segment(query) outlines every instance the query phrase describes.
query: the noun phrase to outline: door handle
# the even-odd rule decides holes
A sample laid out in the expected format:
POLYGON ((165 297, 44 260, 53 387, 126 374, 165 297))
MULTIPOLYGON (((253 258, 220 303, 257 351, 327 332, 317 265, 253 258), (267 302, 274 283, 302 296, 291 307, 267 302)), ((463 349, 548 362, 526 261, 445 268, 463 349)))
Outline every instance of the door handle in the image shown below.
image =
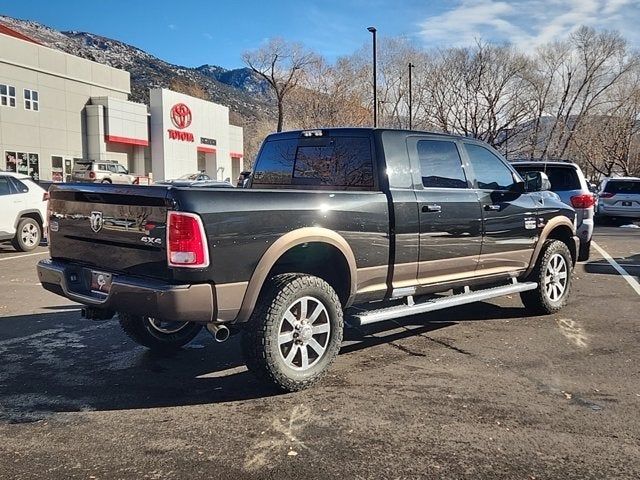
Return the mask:
POLYGON ((422 207, 422 211, 423 213, 434 212, 441 212, 442 208, 441 205, 433 204, 429 205, 423 205, 422 207))
POLYGON ((488 205, 484 205, 484 210, 487 211, 499 211, 501 210, 501 206, 496 204, 486 204, 488 205))

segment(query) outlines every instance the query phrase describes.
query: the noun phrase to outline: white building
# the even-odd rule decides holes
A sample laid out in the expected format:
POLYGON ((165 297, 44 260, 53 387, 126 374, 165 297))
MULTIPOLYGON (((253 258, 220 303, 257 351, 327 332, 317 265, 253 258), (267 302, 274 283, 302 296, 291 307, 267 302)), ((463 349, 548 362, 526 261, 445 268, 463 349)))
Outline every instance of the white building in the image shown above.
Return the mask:
POLYGON ((241 128, 229 125, 229 108, 164 89, 151 90, 151 107, 129 101, 130 77, 128 72, 103 65, 46 47, 0 23, 0 169, 23 172, 44 180, 64 181, 69 178, 75 160, 116 160, 137 175, 148 176, 152 172, 154 180, 173 178, 203 169, 214 178, 236 180, 241 169, 243 146, 241 128))
POLYGON ((229 180, 235 183, 242 169, 243 144, 241 127, 229 125, 229 111, 227 107, 165 89, 153 89, 150 91, 151 133, 152 171, 155 179, 176 178, 185 173, 205 170, 213 179, 229 180))

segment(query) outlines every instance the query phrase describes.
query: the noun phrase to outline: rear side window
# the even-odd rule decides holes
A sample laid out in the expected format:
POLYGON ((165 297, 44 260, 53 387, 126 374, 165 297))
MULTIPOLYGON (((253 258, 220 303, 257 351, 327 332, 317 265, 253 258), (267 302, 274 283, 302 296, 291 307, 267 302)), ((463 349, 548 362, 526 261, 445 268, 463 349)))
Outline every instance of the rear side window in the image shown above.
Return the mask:
POLYGON ((640 181, 619 181, 613 180, 607 182, 604 191, 608 193, 617 194, 640 194, 640 181))
POLYGON ((325 138, 270 140, 265 144, 257 161, 253 185, 308 186, 367 189, 374 186, 373 163, 369 137, 323 137, 325 138))
POLYGON ((553 166, 546 166, 542 165, 538 166, 522 166, 514 165, 514 168, 523 176, 529 172, 545 172, 551 182, 551 191, 560 191, 579 190, 582 188, 580 182, 577 171, 573 168, 569 167, 553 166))
POLYGON ((513 186, 514 180, 512 172, 502 161, 502 160, 488 149, 479 145, 466 143, 465 147, 467 151, 470 163, 474 171, 479 189, 502 190, 508 190, 513 186))
POLYGON ((428 187, 455 188, 467 188, 468 186, 466 177, 462 167, 461 159, 456 144, 450 141, 432 140, 419 140, 417 143, 417 148, 421 171, 423 186, 428 187))
POLYGON ((9 177, 9 181, 13 186, 15 192, 22 193, 26 193, 29 191, 29 187, 26 184, 19 180, 15 178, 11 177, 9 177))
POLYGON ((298 140, 296 139, 287 139, 283 140, 270 140, 265 143, 256 162, 256 166, 253 180, 253 184, 260 185, 290 185, 295 158, 298 140))

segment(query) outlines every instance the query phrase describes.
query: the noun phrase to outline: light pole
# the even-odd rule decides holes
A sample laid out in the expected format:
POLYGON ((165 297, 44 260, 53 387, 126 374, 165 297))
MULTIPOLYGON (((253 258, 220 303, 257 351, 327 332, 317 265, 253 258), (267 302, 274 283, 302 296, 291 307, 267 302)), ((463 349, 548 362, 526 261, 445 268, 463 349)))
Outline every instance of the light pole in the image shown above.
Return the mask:
POLYGON ((377 52, 376 43, 376 35, 377 31, 375 27, 372 26, 367 28, 368 31, 372 33, 373 43, 373 118, 374 128, 377 127, 377 65, 376 50, 377 52))
POLYGON ((410 61, 408 65, 409 75, 409 130, 413 129, 412 128, 412 70, 414 66, 410 61))

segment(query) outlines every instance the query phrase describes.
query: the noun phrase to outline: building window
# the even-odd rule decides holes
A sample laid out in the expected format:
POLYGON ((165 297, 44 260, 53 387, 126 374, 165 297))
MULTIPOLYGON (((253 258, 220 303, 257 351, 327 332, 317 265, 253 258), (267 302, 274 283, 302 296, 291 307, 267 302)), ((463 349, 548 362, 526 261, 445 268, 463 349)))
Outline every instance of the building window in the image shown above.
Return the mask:
POLYGON ((4 84, 0 84, 0 105, 5 106, 16 107, 16 91, 14 86, 4 84))
POLYGON ((35 153, 5 151, 5 161, 6 171, 19 173, 31 176, 33 180, 37 181, 40 179, 39 174, 39 155, 35 153))
POLYGON ((39 110, 39 95, 37 90, 24 89, 24 105, 26 110, 30 110, 37 111, 39 110))

